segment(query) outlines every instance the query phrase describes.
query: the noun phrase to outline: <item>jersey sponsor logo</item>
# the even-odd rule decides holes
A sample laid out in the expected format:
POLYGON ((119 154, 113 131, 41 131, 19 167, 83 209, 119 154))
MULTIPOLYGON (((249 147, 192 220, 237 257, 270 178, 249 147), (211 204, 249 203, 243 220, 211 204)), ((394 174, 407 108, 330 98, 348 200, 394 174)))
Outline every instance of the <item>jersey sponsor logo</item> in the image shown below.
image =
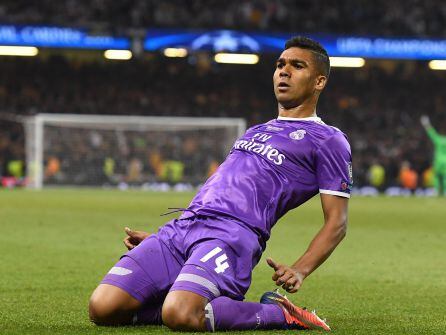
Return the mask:
POLYGON ((278 150, 273 147, 269 144, 265 144, 256 142, 252 139, 253 140, 239 140, 234 143, 233 149, 242 150, 253 152, 266 158, 270 161, 277 165, 282 165, 285 159, 285 155, 278 150))
POLYGON ((291 139, 298 140, 302 140, 304 137, 306 133, 306 130, 304 130, 300 129, 302 130, 297 130, 293 132, 290 133, 289 136, 291 139))

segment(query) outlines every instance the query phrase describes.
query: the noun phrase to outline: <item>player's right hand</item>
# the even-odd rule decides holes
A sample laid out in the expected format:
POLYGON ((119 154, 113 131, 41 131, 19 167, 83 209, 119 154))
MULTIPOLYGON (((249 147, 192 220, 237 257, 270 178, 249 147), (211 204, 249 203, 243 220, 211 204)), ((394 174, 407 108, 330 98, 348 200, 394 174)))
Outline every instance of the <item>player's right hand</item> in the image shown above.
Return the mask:
POLYGON ((128 236, 124 238, 124 240, 123 241, 128 250, 132 250, 134 248, 138 245, 146 238, 151 234, 146 232, 140 231, 134 231, 127 227, 125 227, 125 231, 128 236))

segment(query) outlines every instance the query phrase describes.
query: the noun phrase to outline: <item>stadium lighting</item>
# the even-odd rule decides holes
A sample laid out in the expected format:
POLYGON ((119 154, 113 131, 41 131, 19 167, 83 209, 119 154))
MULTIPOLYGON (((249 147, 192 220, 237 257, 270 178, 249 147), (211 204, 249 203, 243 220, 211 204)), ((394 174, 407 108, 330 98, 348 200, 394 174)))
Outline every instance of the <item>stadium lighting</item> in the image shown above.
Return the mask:
POLYGON ((104 56, 106 59, 115 60, 128 60, 132 58, 132 52, 129 50, 117 50, 109 49, 104 52, 104 56))
POLYGON ((258 63, 259 59, 259 56, 255 54, 246 54, 224 53, 218 53, 214 56, 214 60, 218 63, 235 64, 254 64, 258 63))
POLYGON ((365 60, 364 58, 352 57, 330 57, 330 66, 333 67, 357 67, 355 68, 363 67, 365 64, 365 60))
POLYGON ((429 68, 433 70, 446 70, 446 60, 431 60, 428 65, 429 65, 429 68))
POLYGON ((186 57, 188 54, 187 49, 183 48, 168 48, 164 49, 164 55, 167 57, 186 57))
POLYGON ((36 56, 39 52, 38 48, 34 47, 13 46, 0 46, 0 55, 3 56, 36 56))

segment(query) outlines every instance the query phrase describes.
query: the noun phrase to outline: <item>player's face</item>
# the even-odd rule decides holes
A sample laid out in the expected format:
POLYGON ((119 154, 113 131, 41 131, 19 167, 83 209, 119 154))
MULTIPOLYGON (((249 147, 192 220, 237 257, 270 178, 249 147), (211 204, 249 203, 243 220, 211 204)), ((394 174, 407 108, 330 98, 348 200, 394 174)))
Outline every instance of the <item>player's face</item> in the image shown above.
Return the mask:
POLYGON ((273 77, 274 90, 277 101, 286 108, 292 108, 300 105, 306 100, 310 99, 321 91, 325 85, 326 78, 320 74, 315 62, 312 52, 308 50, 295 47, 293 47, 283 51, 276 63, 276 68, 273 77))

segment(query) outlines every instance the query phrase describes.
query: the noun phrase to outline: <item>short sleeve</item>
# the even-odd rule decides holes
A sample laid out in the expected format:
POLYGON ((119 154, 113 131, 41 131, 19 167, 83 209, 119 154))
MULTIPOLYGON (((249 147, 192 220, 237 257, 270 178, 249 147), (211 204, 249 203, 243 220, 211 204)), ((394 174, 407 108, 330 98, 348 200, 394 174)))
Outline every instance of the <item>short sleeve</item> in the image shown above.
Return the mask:
POLYGON ((323 143, 317 151, 316 154, 316 170, 319 189, 320 193, 340 196, 349 198, 353 182, 352 171, 352 162, 350 145, 342 132, 338 132, 323 143))

